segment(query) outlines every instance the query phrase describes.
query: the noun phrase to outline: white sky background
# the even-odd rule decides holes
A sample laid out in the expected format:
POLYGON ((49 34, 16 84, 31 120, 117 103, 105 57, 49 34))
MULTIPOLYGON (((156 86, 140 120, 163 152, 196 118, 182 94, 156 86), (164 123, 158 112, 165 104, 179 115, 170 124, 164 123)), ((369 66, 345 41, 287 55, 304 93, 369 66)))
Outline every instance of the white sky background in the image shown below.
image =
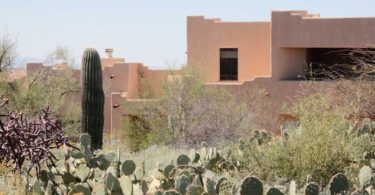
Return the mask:
POLYGON ((142 62, 152 68, 178 67, 186 63, 186 17, 193 15, 203 15, 210 18, 220 18, 224 21, 265 21, 270 20, 271 10, 307 10, 312 13, 320 13, 322 17, 352 17, 375 16, 375 0, 263 0, 259 1, 245 0, 60 0, 0 0, 0 35, 7 30, 13 37, 17 37, 17 47, 20 61, 24 62, 41 60, 45 58, 48 53, 58 46, 67 46, 74 57, 79 67, 80 57, 84 49, 88 47, 94 47, 104 56, 104 48, 114 48, 114 57, 125 57, 128 62, 142 62))

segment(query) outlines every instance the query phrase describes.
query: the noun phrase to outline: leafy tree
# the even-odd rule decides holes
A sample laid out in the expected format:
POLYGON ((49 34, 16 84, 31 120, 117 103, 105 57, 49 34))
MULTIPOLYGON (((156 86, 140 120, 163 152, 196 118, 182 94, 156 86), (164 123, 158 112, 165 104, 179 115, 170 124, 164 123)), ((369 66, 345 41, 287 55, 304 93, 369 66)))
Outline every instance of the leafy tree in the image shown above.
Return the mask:
MULTIPOLYGON (((78 99, 80 90, 79 85, 79 79, 76 75, 77 73, 68 64, 62 67, 58 66, 47 66, 33 72, 25 78, 13 80, 12 81, 4 79, 0 79, 0 94, 5 97, 11 100, 6 109, 26 113, 27 115, 34 116, 43 108, 49 107, 51 111, 58 115, 63 125, 68 131, 68 133, 79 132, 80 122, 80 111, 78 103, 78 99)), ((62 51, 58 48, 56 51, 60 52, 62 51)), ((69 56, 65 54, 61 56, 69 56)))

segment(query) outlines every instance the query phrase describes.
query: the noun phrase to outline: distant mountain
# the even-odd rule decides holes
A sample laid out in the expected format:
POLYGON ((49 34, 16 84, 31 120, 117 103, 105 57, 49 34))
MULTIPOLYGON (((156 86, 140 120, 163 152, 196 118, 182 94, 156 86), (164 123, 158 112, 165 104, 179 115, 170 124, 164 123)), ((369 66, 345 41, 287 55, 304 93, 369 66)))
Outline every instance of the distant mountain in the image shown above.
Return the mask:
MULTIPOLYGON (((26 68, 26 64, 29 63, 42 63, 46 60, 45 59, 29 57, 19 57, 17 58, 16 58, 14 67, 12 68, 26 68)), ((81 65, 76 63, 74 65, 73 63, 73 68, 77 68, 77 69, 81 68, 81 65)))
POLYGON ((17 57, 15 61, 15 64, 13 68, 26 68, 26 64, 28 63, 37 62, 35 63, 42 62, 43 62, 43 59, 34 58, 30 57, 17 57))

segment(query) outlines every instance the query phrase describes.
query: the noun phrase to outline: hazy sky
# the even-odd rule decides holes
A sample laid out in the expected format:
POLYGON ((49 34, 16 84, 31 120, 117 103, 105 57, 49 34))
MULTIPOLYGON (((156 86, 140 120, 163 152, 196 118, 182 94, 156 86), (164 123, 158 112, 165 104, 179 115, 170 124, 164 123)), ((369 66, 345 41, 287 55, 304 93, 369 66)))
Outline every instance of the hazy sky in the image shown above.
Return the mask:
POLYGON ((86 47, 95 47, 103 56, 105 48, 114 48, 114 56, 125 57, 127 61, 142 62, 153 68, 172 66, 178 66, 186 62, 186 16, 195 15, 203 15, 207 17, 219 17, 223 20, 236 21, 262 21, 269 20, 271 10, 283 10, 302 9, 314 13, 320 13, 322 17, 344 16, 348 17, 375 16, 375 0, 261 0, 257 1, 247 0, 133 0, 27 0, 20 1, 13 0, 0 0, 0 34, 6 30, 18 40, 18 51, 20 58, 26 58, 43 59, 48 53, 59 45, 68 47, 79 64, 81 54, 86 47))

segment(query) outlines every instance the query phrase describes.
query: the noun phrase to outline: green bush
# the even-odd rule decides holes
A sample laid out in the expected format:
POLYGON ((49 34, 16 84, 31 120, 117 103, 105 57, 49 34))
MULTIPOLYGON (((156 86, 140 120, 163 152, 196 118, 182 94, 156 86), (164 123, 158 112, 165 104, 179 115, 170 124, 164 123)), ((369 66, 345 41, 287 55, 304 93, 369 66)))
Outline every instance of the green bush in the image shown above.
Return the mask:
POLYGON ((154 137, 150 131, 151 130, 149 127, 149 123, 144 121, 141 116, 137 115, 131 115, 133 116, 129 116, 125 117, 123 122, 124 124, 124 135, 123 135, 126 139, 127 148, 131 151, 138 151, 144 149, 145 149, 153 143, 154 137))
POLYGON ((292 129, 288 129, 288 137, 278 137, 267 143, 261 145, 251 142, 243 148, 245 161, 249 163, 249 167, 255 167, 258 174, 264 179, 269 179, 276 176, 284 178, 287 180, 296 180, 303 183, 309 174, 314 181, 322 181, 326 183, 333 174, 344 171, 347 166, 363 154, 365 148, 357 144, 356 140, 358 139, 356 135, 347 131, 351 128, 350 121, 346 120, 347 108, 340 106, 335 106, 332 97, 318 93, 310 96, 304 97, 289 109, 299 120, 299 127, 292 129))

